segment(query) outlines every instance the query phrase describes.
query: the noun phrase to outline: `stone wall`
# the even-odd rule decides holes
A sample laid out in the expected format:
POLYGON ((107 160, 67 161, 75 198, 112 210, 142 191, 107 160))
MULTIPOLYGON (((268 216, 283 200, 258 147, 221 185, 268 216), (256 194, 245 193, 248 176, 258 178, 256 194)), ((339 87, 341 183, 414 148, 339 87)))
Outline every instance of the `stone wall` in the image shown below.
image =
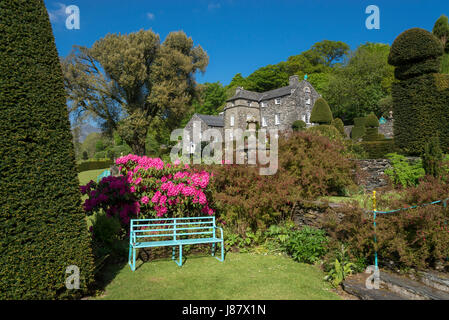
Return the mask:
POLYGON ((387 120, 387 122, 379 125, 379 134, 383 134, 385 137, 386 138, 394 138, 394 134, 393 129, 394 120, 392 118, 391 120, 387 120))
POLYGON ((390 160, 386 159, 365 159, 361 160, 354 160, 359 167, 361 171, 359 185, 363 186, 367 191, 371 191, 388 185, 388 181, 387 177, 384 173, 386 169, 391 168, 390 160))

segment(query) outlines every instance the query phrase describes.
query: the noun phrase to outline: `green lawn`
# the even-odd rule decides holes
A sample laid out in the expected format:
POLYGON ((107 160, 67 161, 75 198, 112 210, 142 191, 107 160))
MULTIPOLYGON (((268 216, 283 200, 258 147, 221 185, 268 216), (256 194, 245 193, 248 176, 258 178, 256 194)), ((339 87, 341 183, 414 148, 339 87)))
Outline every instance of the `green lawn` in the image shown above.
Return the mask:
POLYGON ((137 259, 137 270, 132 272, 128 264, 115 271, 113 266, 109 266, 109 271, 105 271, 105 276, 113 280, 106 286, 104 294, 95 299, 128 299, 191 300, 249 299, 286 300, 315 299, 319 300, 328 299, 336 300, 340 298, 323 279, 324 275, 316 266, 298 263, 284 256, 264 255, 258 255, 245 253, 228 253, 224 262, 220 262, 211 256, 197 255, 187 256, 187 260, 183 266, 179 268, 171 259, 161 259, 143 263, 137 259))
POLYGON ((85 185, 91 180, 92 180, 96 181, 97 177, 104 171, 108 169, 98 169, 96 170, 92 170, 80 172, 78 175, 80 183, 80 185, 85 185))

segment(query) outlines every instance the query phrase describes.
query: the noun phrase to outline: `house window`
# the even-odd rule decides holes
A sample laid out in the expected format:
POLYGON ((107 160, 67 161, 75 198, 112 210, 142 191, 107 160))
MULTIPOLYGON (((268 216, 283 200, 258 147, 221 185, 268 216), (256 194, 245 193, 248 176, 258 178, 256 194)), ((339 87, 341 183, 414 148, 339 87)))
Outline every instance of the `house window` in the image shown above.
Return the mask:
POLYGON ((248 106, 251 106, 251 101, 247 101, 248 106))
POLYGON ((261 105, 261 107, 267 107, 267 103, 266 102, 262 102, 261 105))
POLYGON ((310 122, 310 116, 308 113, 306 116, 306 121, 305 121, 308 125, 310 122))
POLYGON ((310 93, 311 91, 309 87, 305 87, 304 91, 307 93, 310 93))
POLYGON ((262 117, 262 126, 265 127, 267 126, 266 122, 266 118, 264 117, 262 117))
POLYGON ((229 106, 232 107, 234 106, 234 102, 230 102, 229 106))
POLYGON ((230 126, 234 126, 234 117, 232 114, 230 117, 230 126))
POLYGON ((280 123, 280 115, 279 114, 275 114, 275 125, 279 125, 280 123))
POLYGON ((306 124, 307 123, 306 120, 306 115, 302 115, 302 122, 303 120, 306 124))
POLYGON ((307 99, 306 100, 306 105, 310 105, 311 103, 311 99, 309 98, 307 99))
POLYGON ((280 98, 276 98, 275 100, 275 104, 278 104, 276 105, 281 104, 281 99, 280 98))
POLYGON ((247 114, 246 120, 249 121, 251 118, 251 114, 247 114))

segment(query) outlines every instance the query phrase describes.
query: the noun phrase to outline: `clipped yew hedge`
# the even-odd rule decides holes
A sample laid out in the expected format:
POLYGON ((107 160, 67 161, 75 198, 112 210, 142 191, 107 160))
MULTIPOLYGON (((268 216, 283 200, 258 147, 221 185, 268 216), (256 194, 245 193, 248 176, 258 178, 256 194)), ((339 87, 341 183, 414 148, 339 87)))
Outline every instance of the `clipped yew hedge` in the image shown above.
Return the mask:
POLYGON ((81 205, 81 194, 79 189, 75 159, 61 68, 47 11, 42 0, 1 0, 0 6, 0 195, 0 299, 49 299, 77 297, 84 292, 93 279, 93 261, 86 221, 81 205), (80 290, 67 290, 65 282, 67 277, 66 268, 74 264, 80 269, 80 290))
POLYGON ((331 110, 327 102, 322 98, 318 98, 312 110, 310 121, 313 123, 324 124, 329 125, 332 123, 333 117, 331 110))
POLYGON ((88 171, 90 170, 105 169, 110 167, 114 164, 114 160, 97 160, 95 161, 86 161, 81 163, 77 165, 77 168, 78 172, 88 171))
POLYGON ((395 147, 395 143, 393 139, 384 139, 386 140, 372 141, 364 141, 360 143, 364 150, 367 152, 368 158, 373 159, 385 158, 387 154, 396 152, 397 148, 395 147))

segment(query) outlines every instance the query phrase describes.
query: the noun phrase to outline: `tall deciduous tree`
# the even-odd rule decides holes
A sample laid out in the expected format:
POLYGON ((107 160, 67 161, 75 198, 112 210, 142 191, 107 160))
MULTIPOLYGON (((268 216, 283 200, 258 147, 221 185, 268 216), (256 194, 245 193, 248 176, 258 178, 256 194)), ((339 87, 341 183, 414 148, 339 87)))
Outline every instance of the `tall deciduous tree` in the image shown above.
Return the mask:
MULTIPOLYGON (((0 299, 51 299, 72 296, 82 293, 93 280, 93 257, 84 213, 81 207, 81 196, 78 179, 62 74, 48 13, 42 0, 1 0, 0 6, 0 202, 0 299), (66 286, 67 271, 78 272, 81 290, 69 290, 66 286)), ((75 289, 76 282, 68 281, 75 289)))
POLYGON ((195 91, 196 83, 194 77, 197 72, 204 72, 208 63, 208 56, 201 46, 193 46, 193 40, 183 32, 171 32, 162 44, 157 34, 150 30, 141 30, 131 34, 109 34, 94 43, 91 48, 75 46, 73 52, 62 61, 66 87, 69 97, 71 109, 78 117, 92 115, 100 122, 105 132, 110 133, 115 130, 132 149, 134 153, 142 155, 145 153, 145 143, 150 126, 157 117, 168 128, 175 128, 189 110, 195 91))
POLYGON ((449 39, 449 24, 448 17, 444 15, 442 15, 435 23, 434 27, 433 28, 433 33, 441 42, 443 46, 447 49, 446 45, 449 39))

